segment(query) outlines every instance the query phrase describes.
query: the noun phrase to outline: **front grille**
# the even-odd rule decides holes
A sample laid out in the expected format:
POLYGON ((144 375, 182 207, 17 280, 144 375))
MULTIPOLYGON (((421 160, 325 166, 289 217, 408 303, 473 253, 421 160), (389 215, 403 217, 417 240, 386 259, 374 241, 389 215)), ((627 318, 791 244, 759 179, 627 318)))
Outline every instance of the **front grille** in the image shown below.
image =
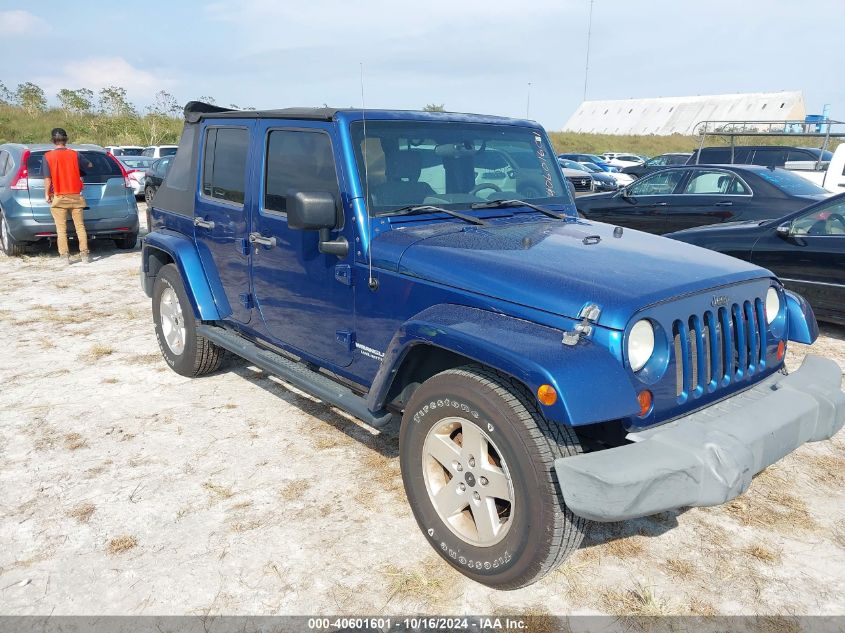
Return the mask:
POLYGON ((573 185, 575 190, 580 192, 592 190, 592 177, 588 176, 573 176, 567 178, 573 185))
POLYGON ((673 332, 675 360, 676 395, 681 403, 747 378, 763 370, 766 364, 766 321, 763 303, 759 298, 691 316, 687 321, 677 320, 673 323, 673 332))

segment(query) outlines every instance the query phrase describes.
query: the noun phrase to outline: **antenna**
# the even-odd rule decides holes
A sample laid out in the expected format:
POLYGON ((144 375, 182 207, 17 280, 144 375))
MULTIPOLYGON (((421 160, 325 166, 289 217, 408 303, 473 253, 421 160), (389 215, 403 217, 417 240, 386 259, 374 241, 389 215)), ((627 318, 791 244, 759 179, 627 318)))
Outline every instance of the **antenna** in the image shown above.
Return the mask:
POLYGON ((526 115, 526 119, 530 118, 530 102, 531 86, 531 82, 527 82, 527 92, 526 115))
POLYGON ((363 128, 363 156, 365 183, 365 195, 364 206, 367 217, 368 237, 368 287, 373 291, 377 290, 378 286, 378 281, 373 277, 372 256, 372 241, 373 235, 372 218, 369 209, 369 189, 368 166, 367 137, 364 83, 363 61, 360 64, 361 109, 363 128))

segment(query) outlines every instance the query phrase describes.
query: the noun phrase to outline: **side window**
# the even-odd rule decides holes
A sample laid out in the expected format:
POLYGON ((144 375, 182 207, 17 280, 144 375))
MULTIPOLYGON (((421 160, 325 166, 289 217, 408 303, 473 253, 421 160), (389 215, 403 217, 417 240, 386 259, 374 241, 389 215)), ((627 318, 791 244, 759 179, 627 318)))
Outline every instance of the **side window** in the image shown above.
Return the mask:
POLYGON ((149 148, 145 148, 142 152, 141 155, 151 157, 153 156, 154 148, 148 147, 149 148))
POLYGON ((701 171, 694 171, 692 175, 684 189, 683 193, 687 194, 704 195, 747 195, 750 193, 747 188, 735 175, 721 171, 699 170, 701 171))
POLYGON ((808 214, 795 218, 791 228, 791 234, 796 235, 821 236, 834 236, 845 237, 845 200, 839 200, 835 203, 823 206, 808 214))
POLYGON ((687 170, 679 169, 662 170, 638 180, 628 188, 629 193, 634 196, 661 195, 668 195, 673 193, 685 174, 687 170))
POLYGON ((805 150, 797 149, 789 149, 786 160, 789 162, 798 161, 812 161, 814 162, 818 159, 813 154, 805 150))
POLYGON ((321 132, 282 130, 274 130, 268 134, 264 194, 264 210, 286 214, 286 197, 293 191, 315 191, 332 193, 337 203, 339 199, 339 190, 331 142, 328 134, 321 132))
POLYGON ((249 140, 249 131, 242 128, 224 128, 211 128, 207 129, 203 160, 202 193, 207 196, 224 201, 243 204, 245 193, 245 184, 246 162, 249 140))
POLYGON ((769 148, 757 149, 754 154, 754 164, 771 167, 783 167, 786 161, 787 151, 786 149, 769 148))
POLYGON ((9 156, 8 152, 0 151, 0 178, 4 177, 8 171, 8 162, 9 156))
POLYGON ((649 160, 645 162, 645 166, 665 166, 668 162, 667 157, 663 156, 659 156, 649 160))

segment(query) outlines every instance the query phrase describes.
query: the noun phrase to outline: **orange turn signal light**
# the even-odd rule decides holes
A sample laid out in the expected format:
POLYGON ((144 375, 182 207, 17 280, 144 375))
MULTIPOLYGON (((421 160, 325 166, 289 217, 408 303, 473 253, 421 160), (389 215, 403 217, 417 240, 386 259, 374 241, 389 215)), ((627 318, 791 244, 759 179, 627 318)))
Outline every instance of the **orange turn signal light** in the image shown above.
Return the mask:
POLYGON ((557 392, 550 384, 542 384, 537 391, 537 397, 540 403, 546 406, 554 405, 557 401, 557 392))
POLYGON ((642 390, 638 395, 638 400, 640 407, 640 411, 639 416, 643 417, 648 414, 651 409, 653 401, 653 395, 651 391, 647 390, 642 390))
POLYGON ((783 360, 785 353, 785 344, 783 340, 782 340, 778 342, 777 351, 777 360, 779 361, 783 360))

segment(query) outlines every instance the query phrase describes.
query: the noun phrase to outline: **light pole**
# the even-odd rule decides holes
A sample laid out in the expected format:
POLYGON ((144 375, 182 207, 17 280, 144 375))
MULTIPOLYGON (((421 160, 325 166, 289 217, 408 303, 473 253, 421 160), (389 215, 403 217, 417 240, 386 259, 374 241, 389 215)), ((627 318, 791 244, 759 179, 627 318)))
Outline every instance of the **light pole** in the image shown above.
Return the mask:
POLYGON ((587 95, 588 76, 589 70, 590 47, 591 39, 591 30, 593 10, 594 0, 590 0, 587 38, 586 55, 585 72, 583 98, 582 101, 586 101, 587 95))

